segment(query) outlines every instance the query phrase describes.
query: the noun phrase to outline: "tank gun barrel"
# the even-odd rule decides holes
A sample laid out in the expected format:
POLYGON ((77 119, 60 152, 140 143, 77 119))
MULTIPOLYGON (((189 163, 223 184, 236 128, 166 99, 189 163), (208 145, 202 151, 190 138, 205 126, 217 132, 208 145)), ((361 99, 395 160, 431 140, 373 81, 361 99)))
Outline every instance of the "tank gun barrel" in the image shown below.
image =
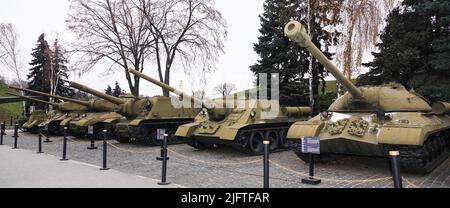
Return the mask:
POLYGON ((338 82, 342 84, 348 91, 352 96, 352 97, 360 99, 363 97, 361 92, 351 81, 347 79, 333 63, 315 46, 307 32, 306 28, 302 24, 297 21, 290 21, 285 27, 284 32, 287 37, 302 47, 306 48, 332 75, 336 78, 338 82))
POLYGON ((136 70, 132 69, 129 69, 128 71, 133 74, 154 84, 175 94, 181 97, 191 99, 191 101, 197 104, 197 103, 201 103, 203 108, 212 108, 211 106, 207 106, 204 102, 197 99, 177 89, 172 87, 153 78, 136 70))
POLYGON ((117 105, 120 105, 125 104, 125 101, 119 98, 109 95, 88 87, 84 85, 74 82, 70 82, 70 86, 79 90, 85 92, 89 93, 103 99, 108 101, 117 105))
POLYGON ((52 106, 58 107, 59 104, 58 103, 54 103, 38 99, 27 96, 24 96, 12 93, 6 93, 9 95, 16 96, 23 99, 42 103, 49 105, 53 105, 52 106))
POLYGON ((63 100, 66 101, 74 103, 88 107, 89 106, 89 102, 83 101, 78 100, 64 97, 55 95, 53 95, 41 92, 28 89, 21 88, 12 86, 9 86, 9 88, 14 89, 21 91, 27 92, 43 96, 50 97, 63 100))

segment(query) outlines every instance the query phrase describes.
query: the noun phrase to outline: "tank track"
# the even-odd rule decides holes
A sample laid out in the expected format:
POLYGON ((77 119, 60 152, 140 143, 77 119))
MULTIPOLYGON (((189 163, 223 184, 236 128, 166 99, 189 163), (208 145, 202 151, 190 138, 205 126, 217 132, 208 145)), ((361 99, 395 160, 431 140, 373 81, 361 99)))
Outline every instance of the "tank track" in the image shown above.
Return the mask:
MULTIPOLYGON (((133 131, 140 132, 130 138, 125 138, 115 139, 122 143, 130 143, 134 141, 136 141, 144 144, 150 146, 160 146, 162 142, 157 140, 156 137, 157 128, 152 126, 145 126, 145 124, 134 129, 131 129, 131 131, 135 130, 133 131)), ((185 143, 184 141, 174 135, 177 129, 178 128, 172 127, 170 127, 166 129, 166 130, 168 134, 168 138, 167 143, 169 145, 181 144, 185 143)))
MULTIPOLYGON (((264 135, 269 131, 277 132, 278 137, 280 137, 280 133, 283 129, 285 131, 283 137, 285 137, 287 133, 288 127, 279 127, 277 128, 255 128, 243 130, 239 131, 237 138, 233 142, 229 143, 216 144, 212 143, 207 143, 195 140, 196 139, 188 139, 186 143, 190 146, 196 149, 200 150, 211 149, 218 145, 225 145, 230 146, 237 151, 246 154, 256 156, 264 154, 263 149, 259 149, 262 151, 255 151, 250 148, 250 138, 253 132, 263 132, 264 135)), ((276 145, 276 147, 271 147, 270 153, 285 151, 289 149, 286 147, 282 147, 281 143, 279 138, 276 145)))
POLYGON ((444 134, 444 133, 437 136, 432 136, 427 140, 423 146, 416 146, 394 145, 389 146, 388 150, 398 150, 400 153, 400 162, 402 171, 413 173, 422 174, 427 174, 431 172, 441 164, 449 157, 450 153, 450 142, 448 137, 448 133, 444 134))

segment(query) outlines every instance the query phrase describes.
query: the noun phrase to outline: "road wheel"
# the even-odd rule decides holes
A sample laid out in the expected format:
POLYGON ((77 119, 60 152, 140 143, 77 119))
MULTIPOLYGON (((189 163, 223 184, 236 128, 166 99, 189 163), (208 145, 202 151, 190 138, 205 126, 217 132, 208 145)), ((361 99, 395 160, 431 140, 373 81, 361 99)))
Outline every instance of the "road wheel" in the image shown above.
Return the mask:
POLYGON ((253 131, 250 137, 249 146, 249 147, 253 154, 260 154, 263 152, 264 148, 263 142, 264 136, 262 132, 256 131, 254 133, 253 131))
POLYGON ((279 137, 276 131, 267 131, 265 137, 266 140, 267 138, 270 142, 270 146, 269 147, 270 151, 273 151, 277 149, 279 145, 280 141, 279 143, 279 137))

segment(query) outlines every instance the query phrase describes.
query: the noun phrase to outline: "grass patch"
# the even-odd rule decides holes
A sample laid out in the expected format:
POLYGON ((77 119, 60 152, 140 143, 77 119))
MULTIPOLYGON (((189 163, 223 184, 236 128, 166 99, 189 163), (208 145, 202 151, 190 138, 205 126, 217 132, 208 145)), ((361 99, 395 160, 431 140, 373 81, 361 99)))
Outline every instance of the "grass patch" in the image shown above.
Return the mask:
MULTIPOLYGON (((16 103, 0 104, 0 120, 9 120, 11 116, 16 117, 21 115, 22 113, 22 105, 21 101, 16 103)), ((11 96, 6 93, 19 93, 15 90, 9 89, 4 83, 0 83, 0 97, 7 96, 5 97, 11 96)))

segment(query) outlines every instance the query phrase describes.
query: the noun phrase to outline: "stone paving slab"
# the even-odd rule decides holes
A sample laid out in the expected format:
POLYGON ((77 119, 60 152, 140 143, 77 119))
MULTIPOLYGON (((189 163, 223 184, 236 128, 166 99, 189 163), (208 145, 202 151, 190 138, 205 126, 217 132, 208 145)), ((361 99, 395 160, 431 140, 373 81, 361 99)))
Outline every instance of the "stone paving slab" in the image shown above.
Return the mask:
MULTIPOLYGON (((7 146, 0 146, 0 187, 3 188, 162 188, 157 185, 157 180, 135 175, 120 172, 115 170, 101 171, 99 169, 100 167, 76 161, 60 161, 58 157, 44 154, 39 155, 34 152, 27 150, 14 150, 7 146)), ((175 188, 181 186, 175 185, 171 185, 167 187, 175 188)))
MULTIPOLYGON (((258 156, 254 157, 239 153, 230 148, 217 148, 209 150, 199 151, 187 145, 170 145, 168 168, 168 181, 187 187, 200 188, 261 188, 263 183, 263 174, 262 157, 258 156), (252 163, 241 163, 247 161, 256 161, 252 163)), ((313 186, 302 184, 301 179, 308 174, 308 165, 304 163, 291 151, 284 151, 271 154, 270 160, 281 166, 270 165, 270 187, 279 188, 392 188, 393 184, 390 172, 389 160, 385 158, 376 158, 347 156, 335 161, 316 165, 316 173, 323 183, 318 186, 313 186)), ((111 140, 110 143, 115 146, 108 145, 108 166, 125 173, 144 176, 150 178, 159 178, 161 174, 161 162, 155 159, 160 153, 160 148, 145 145, 140 143, 124 144, 111 140)), ((408 182, 404 181, 404 187, 411 188, 450 188, 450 158, 429 175, 402 174, 408 182)), ((102 151, 101 142, 97 141, 98 150, 88 150, 89 141, 70 137, 68 145, 68 155, 70 159, 90 164, 102 165, 102 151)), ((43 144, 44 153, 60 157, 62 150, 62 137, 51 137, 54 142, 43 144)), ((37 151, 37 136, 22 132, 19 141, 19 148, 37 151)), ((11 147, 13 143, 12 131, 8 131, 8 136, 5 137, 5 144, 11 147)))

